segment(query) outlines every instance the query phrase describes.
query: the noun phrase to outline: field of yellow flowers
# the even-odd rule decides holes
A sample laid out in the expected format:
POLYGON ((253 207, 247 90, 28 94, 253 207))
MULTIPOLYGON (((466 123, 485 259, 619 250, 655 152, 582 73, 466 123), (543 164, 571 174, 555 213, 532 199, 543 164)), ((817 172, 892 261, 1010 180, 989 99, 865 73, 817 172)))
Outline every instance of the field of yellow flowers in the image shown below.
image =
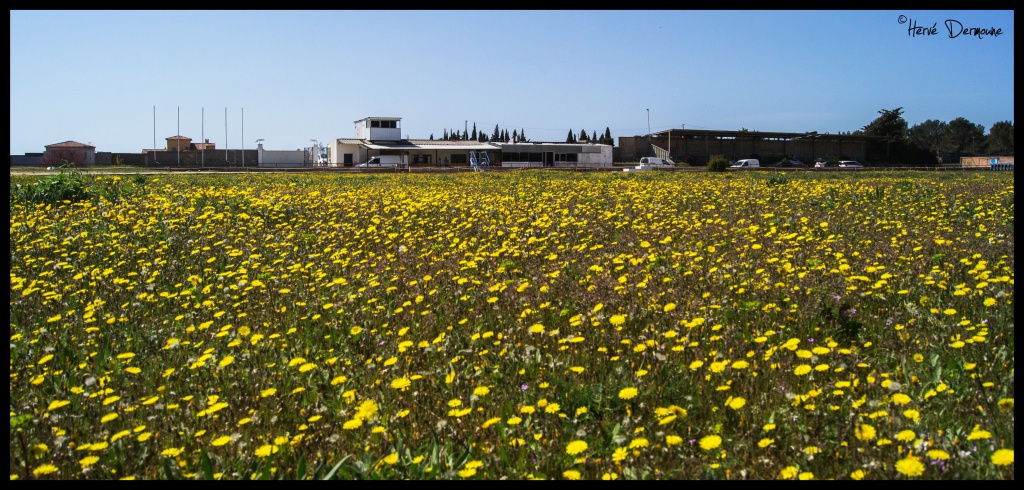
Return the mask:
MULTIPOLYGON (((32 203, 10 198, 10 470, 12 479, 218 478, 611 479, 1012 479, 1014 475, 1014 180, 1004 173, 874 173, 810 175, 627 173, 593 175, 521 172, 449 175, 186 175, 85 177, 91 193, 76 202, 32 203)), ((12 176, 12 189, 30 179, 12 176)))

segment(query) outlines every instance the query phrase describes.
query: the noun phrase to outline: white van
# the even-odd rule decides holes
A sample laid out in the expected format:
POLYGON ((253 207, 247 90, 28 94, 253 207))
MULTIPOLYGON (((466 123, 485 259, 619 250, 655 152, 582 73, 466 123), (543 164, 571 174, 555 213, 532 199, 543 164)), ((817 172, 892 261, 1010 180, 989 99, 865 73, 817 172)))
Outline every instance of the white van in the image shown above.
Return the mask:
POLYGON ((655 157, 642 157, 640 161, 640 165, 667 165, 664 159, 659 158, 655 157))
POLYGON ((380 155, 371 157, 367 162, 356 165, 358 168, 381 167, 396 167, 405 164, 401 155, 380 155))
POLYGON ((760 166, 758 159, 740 159, 730 166, 732 168, 756 168, 760 166))

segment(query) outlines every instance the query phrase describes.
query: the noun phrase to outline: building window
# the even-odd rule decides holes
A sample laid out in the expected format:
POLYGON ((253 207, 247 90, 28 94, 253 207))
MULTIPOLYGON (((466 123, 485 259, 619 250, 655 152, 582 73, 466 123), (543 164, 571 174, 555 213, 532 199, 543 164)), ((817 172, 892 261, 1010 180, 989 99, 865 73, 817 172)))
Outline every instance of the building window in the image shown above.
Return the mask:
POLYGON ((578 155, 574 153, 556 153, 554 156, 554 162, 577 162, 578 155))
POLYGON ((377 128, 381 127, 381 121, 380 121, 372 120, 374 121, 370 121, 370 127, 373 128, 377 128))
POLYGON ((468 161, 467 154, 451 154, 451 164, 466 164, 468 161))

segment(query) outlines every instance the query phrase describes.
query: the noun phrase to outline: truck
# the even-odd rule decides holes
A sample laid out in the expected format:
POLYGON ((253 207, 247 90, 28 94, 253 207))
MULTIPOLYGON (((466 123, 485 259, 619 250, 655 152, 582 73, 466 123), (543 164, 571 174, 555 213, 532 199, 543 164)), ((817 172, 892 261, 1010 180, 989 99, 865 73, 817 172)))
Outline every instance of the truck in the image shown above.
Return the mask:
POLYGON ((356 165, 357 168, 386 167, 390 167, 407 166, 407 163, 402 155, 379 155, 370 157, 368 161, 356 165))

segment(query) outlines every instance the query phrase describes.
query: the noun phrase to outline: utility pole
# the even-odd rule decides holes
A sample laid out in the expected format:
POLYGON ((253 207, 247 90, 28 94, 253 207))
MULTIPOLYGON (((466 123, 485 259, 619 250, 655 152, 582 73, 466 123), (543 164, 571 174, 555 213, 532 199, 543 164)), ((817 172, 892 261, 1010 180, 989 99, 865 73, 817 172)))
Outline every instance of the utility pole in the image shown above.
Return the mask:
POLYGON ((225 107, 224 119, 225 123, 225 165, 227 165, 228 159, 228 137, 227 114, 227 107, 225 107))
POLYGON ((204 165, 205 141, 205 108, 202 108, 201 117, 201 139, 202 143, 201 158, 201 169, 204 165))
POLYGON ((650 125, 649 112, 649 108, 647 108, 648 130, 649 128, 648 135, 648 145, 649 143, 648 151, 651 151, 650 144, 651 146, 651 132, 650 125))
POLYGON ((241 166, 245 167, 244 166, 244 108, 242 108, 241 111, 241 127, 242 147, 241 145, 242 153, 242 157, 241 166))
POLYGON ((181 166, 180 165, 180 110, 180 106, 178 106, 177 111, 177 134, 176 143, 177 161, 177 165, 181 166))
POLYGON ((156 119, 155 104, 153 107, 153 146, 152 146, 154 157, 154 164, 155 162, 156 140, 156 129, 155 127, 156 119))

